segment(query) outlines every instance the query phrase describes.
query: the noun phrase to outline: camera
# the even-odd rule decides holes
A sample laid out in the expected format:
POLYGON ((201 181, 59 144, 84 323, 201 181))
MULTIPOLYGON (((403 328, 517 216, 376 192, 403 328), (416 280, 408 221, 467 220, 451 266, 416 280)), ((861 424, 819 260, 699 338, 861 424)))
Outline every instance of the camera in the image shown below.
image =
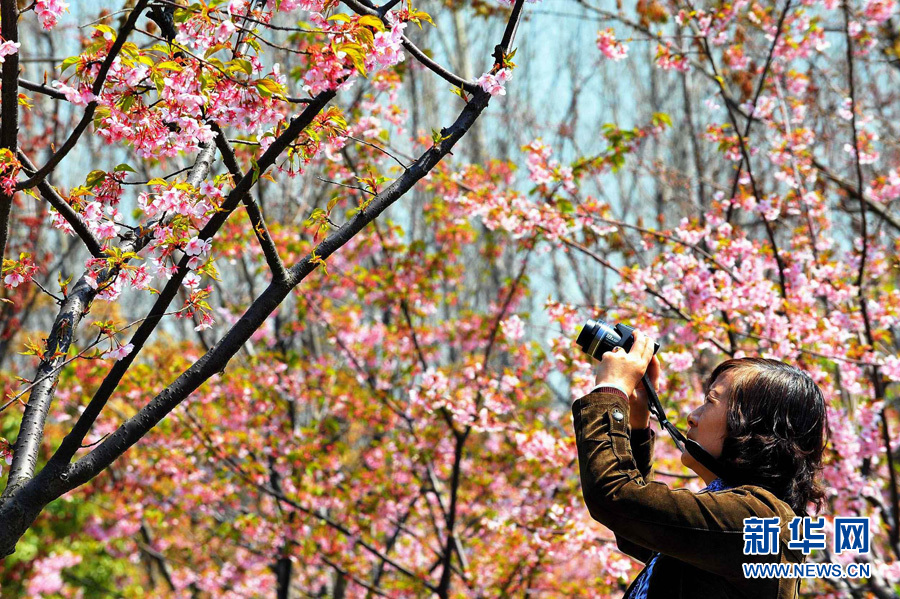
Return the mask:
MULTIPOLYGON (((620 323, 612 326, 602 320, 589 319, 582 329, 577 338, 576 342, 585 353, 594 358, 600 360, 605 352, 610 351, 616 347, 622 347, 626 352, 630 350, 634 343, 633 328, 620 323)), ((654 355, 659 349, 659 344, 654 342, 654 355)))

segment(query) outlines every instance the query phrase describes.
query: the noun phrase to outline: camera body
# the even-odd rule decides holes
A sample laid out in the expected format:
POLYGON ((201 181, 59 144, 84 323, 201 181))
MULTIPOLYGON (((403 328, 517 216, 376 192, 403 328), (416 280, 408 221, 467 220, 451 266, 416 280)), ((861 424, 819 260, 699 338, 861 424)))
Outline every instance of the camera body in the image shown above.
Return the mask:
MULTIPOLYGON (((602 320, 589 319, 578 335, 576 342, 585 353, 594 358, 601 360, 604 353, 616 347, 622 347, 626 352, 630 351, 634 341, 633 328, 620 323, 612 326, 602 320)), ((660 348, 658 343, 654 343, 654 355, 660 348)))

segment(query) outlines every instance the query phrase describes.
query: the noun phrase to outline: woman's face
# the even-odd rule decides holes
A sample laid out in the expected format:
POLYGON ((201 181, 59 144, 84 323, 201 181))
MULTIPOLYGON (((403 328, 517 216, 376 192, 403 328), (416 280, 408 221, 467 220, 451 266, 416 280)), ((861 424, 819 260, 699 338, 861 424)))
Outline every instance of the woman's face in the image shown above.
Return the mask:
MULTIPOLYGON (((689 414, 687 421, 689 426, 686 436, 699 444, 711 455, 715 458, 719 458, 722 454, 723 444, 727 434, 727 398, 729 394, 733 374, 733 370, 728 370, 718 376, 711 387, 703 403, 689 414)), ((682 456, 682 463, 705 478, 708 473, 691 455, 685 452, 682 456), (705 470, 700 472, 697 468, 705 470)))

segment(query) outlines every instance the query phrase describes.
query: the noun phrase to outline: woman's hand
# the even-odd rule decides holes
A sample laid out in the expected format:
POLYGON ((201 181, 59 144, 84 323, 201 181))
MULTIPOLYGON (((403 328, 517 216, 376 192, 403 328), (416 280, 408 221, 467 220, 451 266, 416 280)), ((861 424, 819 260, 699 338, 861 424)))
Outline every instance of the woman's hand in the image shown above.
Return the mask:
POLYGON ((626 352, 618 347, 604 354, 597 370, 596 383, 616 386, 624 391, 629 397, 630 423, 632 428, 647 428, 649 424, 649 408, 646 401, 647 395, 640 381, 646 371, 655 388, 660 374, 659 362, 654 355, 654 344, 648 337, 635 329, 633 344, 630 351, 626 352), (653 370, 648 370, 654 362, 653 370), (640 391, 635 390, 640 386, 640 391))
MULTIPOLYGON (((648 399, 648 394, 642 382, 639 382, 629 397, 630 414, 630 426, 632 430, 645 429, 649 427, 650 419, 650 413, 648 399)), ((658 383, 661 373, 661 368, 659 360, 655 354, 649 364, 646 373, 653 387, 654 391, 658 391, 658 383)))

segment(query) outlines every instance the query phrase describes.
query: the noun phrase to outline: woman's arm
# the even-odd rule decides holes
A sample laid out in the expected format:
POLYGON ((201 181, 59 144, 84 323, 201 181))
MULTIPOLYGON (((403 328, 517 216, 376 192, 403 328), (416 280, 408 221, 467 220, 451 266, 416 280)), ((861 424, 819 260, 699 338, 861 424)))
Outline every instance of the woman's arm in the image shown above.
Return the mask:
MULTIPOLYGON (((638 470, 645 481, 649 480, 651 473, 655 433, 650 427, 642 429, 631 429, 630 447, 638 470)), ((614 533, 619 550, 645 564, 653 556, 654 552, 642 546, 635 544, 619 534, 614 533)))
MULTIPOLYGON (((744 577, 740 564, 749 560, 743 554, 743 519, 751 517, 780 517, 783 529, 794 515, 787 506, 765 491, 752 486, 714 493, 694 493, 685 489, 671 490, 665 484, 646 481, 632 451, 628 432, 629 402, 617 393, 592 393, 574 402, 573 413, 583 496, 592 517, 612 530, 616 535, 640 547, 666 554, 711 572, 730 577, 744 577)), ((760 555, 749 558, 753 562, 778 561, 779 555, 760 555)))

